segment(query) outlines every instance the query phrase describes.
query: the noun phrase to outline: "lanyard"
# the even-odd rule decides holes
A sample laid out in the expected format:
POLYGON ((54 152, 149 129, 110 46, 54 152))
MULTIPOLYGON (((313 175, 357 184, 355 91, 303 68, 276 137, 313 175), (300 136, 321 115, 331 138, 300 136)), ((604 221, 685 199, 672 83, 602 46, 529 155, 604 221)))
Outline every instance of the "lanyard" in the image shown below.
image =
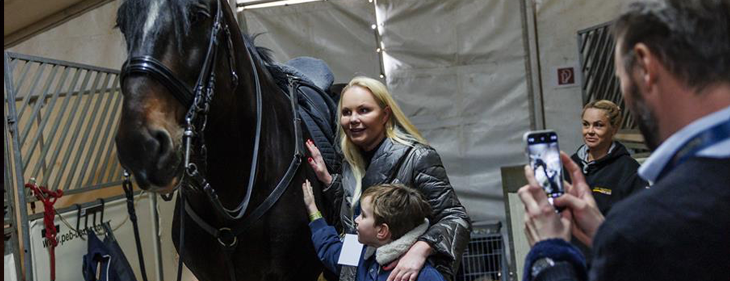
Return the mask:
POLYGON ((686 161, 690 158, 696 155, 696 153, 706 148, 730 138, 730 119, 728 119, 700 132, 683 144, 663 169, 660 175, 657 179, 658 180, 664 177, 672 170, 686 161))

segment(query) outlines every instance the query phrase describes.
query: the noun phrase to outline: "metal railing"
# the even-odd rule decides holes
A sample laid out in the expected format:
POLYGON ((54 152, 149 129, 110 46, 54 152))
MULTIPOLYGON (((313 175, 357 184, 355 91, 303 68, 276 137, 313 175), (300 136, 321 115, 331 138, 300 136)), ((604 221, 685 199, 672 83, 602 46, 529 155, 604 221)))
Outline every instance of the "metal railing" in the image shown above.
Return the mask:
POLYGON ((455 279, 457 281, 495 281, 499 280, 506 281, 512 279, 509 273, 509 266, 507 259, 505 245, 503 237, 501 233, 501 222, 494 223, 482 222, 477 222, 473 224, 474 230, 471 234, 470 240, 464 253, 463 252, 461 263, 455 279))
POLYGON ((18 192, 18 206, 15 210, 20 214, 20 229, 22 233, 25 257, 26 280, 32 280, 27 204, 36 200, 23 186, 31 178, 35 178, 38 184, 53 190, 63 189, 65 195, 74 194, 121 185, 122 169, 117 160, 113 137, 120 119, 122 99, 119 87, 119 71, 115 70, 13 53, 4 52, 5 86, 5 183, 8 190, 18 192))

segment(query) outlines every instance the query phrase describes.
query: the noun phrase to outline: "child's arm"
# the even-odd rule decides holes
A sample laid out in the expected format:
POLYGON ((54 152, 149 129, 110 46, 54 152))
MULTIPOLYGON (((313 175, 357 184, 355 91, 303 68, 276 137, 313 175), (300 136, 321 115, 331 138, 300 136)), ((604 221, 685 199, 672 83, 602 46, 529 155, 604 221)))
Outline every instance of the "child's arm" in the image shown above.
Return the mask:
POLYGON ((315 203, 311 185, 308 180, 302 185, 304 203, 305 203, 310 219, 310 229, 312 234, 311 238, 318 256, 324 265, 331 271, 339 275, 340 267, 337 263, 341 252, 342 244, 334 227, 327 225, 326 221, 323 219, 315 203))
POLYGON ((341 266, 337 263, 340 255, 343 244, 340 240, 338 235, 333 227, 326 224, 325 220, 323 218, 319 218, 309 224, 312 234, 312 240, 316 251, 319 258, 327 269, 339 275, 341 266))

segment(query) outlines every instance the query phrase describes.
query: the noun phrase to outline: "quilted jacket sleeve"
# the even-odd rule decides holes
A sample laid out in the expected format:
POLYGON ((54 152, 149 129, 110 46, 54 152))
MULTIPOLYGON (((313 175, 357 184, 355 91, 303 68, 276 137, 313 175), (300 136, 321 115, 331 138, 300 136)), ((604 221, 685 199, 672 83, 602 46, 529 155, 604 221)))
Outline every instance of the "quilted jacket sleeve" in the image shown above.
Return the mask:
POLYGON ((325 203, 325 217, 327 221, 332 223, 333 227, 335 227, 338 231, 342 230, 342 223, 340 218, 341 214, 341 207, 343 199, 344 193, 342 184, 342 180, 340 174, 332 174, 333 179, 329 186, 325 187, 322 191, 324 197, 325 203))
POLYGON ((429 243, 434 251, 434 265, 441 271, 454 275, 462 255, 470 239, 471 223, 470 219, 451 185, 439 155, 432 147, 419 147, 414 153, 411 163, 413 170, 413 187, 421 191, 433 209, 430 220, 432 224, 427 231, 419 240, 429 243))

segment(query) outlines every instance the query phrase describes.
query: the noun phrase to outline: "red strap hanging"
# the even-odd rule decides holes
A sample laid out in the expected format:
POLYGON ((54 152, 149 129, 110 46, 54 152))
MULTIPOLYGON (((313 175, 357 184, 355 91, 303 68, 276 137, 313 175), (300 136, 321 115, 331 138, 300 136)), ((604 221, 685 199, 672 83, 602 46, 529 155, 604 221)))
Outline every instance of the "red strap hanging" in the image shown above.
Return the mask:
POLYGON ((55 248, 58 243, 56 239, 57 233, 54 222, 55 210, 53 206, 59 197, 60 198, 63 194, 62 190, 51 191, 47 187, 37 186, 32 179, 30 183, 25 184, 25 188, 30 188, 37 199, 43 203, 44 207, 44 215, 45 237, 49 242, 50 266, 51 266, 50 270, 51 280, 55 280, 55 248))

